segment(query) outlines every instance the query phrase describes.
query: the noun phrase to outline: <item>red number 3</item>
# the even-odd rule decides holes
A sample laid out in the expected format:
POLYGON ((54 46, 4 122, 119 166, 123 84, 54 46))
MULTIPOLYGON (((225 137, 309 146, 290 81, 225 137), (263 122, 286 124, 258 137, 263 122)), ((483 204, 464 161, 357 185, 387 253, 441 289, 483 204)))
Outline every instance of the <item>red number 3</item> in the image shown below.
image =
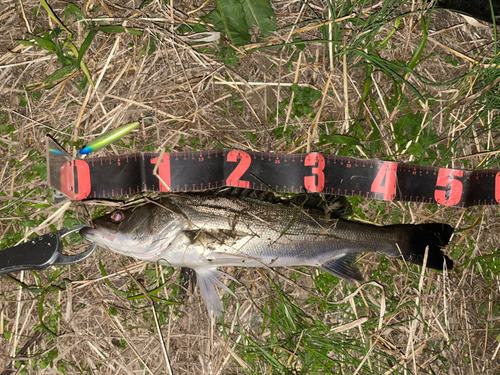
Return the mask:
POLYGON ((438 174, 436 186, 445 188, 445 190, 435 190, 434 197, 437 203, 445 205, 452 206, 457 205, 460 201, 462 196, 463 190, 463 185, 461 181, 454 177, 463 177, 463 170, 457 170, 444 168, 440 168, 438 174))
POLYGON ((306 156, 304 163, 305 166, 313 166, 312 173, 316 176, 304 176, 304 186, 308 191, 313 192, 320 192, 324 189, 325 181, 324 171, 325 163, 324 157, 320 154, 316 153, 311 153, 306 156))

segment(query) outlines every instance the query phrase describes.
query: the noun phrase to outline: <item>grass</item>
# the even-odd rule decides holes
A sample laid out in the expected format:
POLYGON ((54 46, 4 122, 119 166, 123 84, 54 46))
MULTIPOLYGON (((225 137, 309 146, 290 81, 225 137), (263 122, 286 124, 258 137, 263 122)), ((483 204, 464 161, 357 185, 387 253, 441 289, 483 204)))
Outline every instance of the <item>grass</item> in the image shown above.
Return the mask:
MULTIPOLYGON (((226 147, 286 153, 311 151, 455 168, 497 168, 499 70, 494 28, 468 25, 459 15, 427 8, 426 3, 388 0, 375 5, 366 1, 288 3, 280 1, 262 2, 267 14, 254 16, 244 0, 233 6, 244 9, 243 22, 229 33, 221 23, 229 3, 221 2, 160 2, 122 5, 114 2, 61 4, 27 1, 6 6, 2 12, 0 119, 0 248, 5 248, 43 233, 85 222, 117 204, 113 202, 55 203, 46 181, 43 138, 47 131, 72 153, 107 129, 152 116, 141 128, 96 155, 108 155, 165 150, 174 152, 226 147), (193 35, 216 38, 193 42, 193 35)), ((117 257, 101 249, 82 264, 3 277, 0 292, 0 335, 5 356, 0 361, 1 367, 17 369, 21 374, 157 373, 272 374, 342 373, 347 374, 497 374, 499 369, 498 252, 497 207, 474 207, 466 210, 432 205, 372 201, 350 196, 354 219, 381 224, 442 221, 457 228, 448 251, 458 267, 444 275, 373 254, 357 260, 370 283, 354 286, 311 268, 266 270, 228 269, 242 283, 229 285, 238 298, 224 295, 226 314, 212 326, 196 286, 184 296, 179 285, 179 271, 117 257)), ((79 253, 86 245, 74 235, 64 250, 79 253)))

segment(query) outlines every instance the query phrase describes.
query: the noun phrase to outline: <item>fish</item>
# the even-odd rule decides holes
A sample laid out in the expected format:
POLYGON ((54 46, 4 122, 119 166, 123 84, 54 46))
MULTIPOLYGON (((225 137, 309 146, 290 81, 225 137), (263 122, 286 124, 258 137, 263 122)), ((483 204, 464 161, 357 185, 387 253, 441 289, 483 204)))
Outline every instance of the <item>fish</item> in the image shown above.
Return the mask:
POLYGON ((329 197, 319 194, 303 194, 288 198, 260 192, 240 193, 169 193, 156 201, 152 201, 124 210, 117 210, 93 220, 92 227, 81 228, 80 234, 84 238, 116 253, 135 258, 168 266, 188 268, 194 270, 203 299, 212 319, 221 315, 223 307, 215 286, 234 295, 218 277, 224 276, 236 281, 233 277, 218 269, 223 266, 254 267, 313 266, 347 281, 363 281, 363 276, 354 264, 358 253, 375 252, 403 259, 408 262, 422 266, 428 248, 426 267, 437 270, 453 269, 453 261, 443 253, 443 248, 447 245, 454 230, 450 225, 441 223, 413 224, 400 224, 381 226, 346 219, 351 210, 345 197, 329 197))

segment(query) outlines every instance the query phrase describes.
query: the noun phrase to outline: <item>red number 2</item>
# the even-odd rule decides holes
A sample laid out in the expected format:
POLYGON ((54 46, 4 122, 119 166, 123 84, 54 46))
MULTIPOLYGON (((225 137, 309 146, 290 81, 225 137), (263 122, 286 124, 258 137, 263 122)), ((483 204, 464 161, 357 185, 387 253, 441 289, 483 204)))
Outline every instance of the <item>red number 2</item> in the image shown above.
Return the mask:
POLYGON ((376 193, 381 193, 383 196, 383 200, 387 200, 391 201, 395 198, 396 188, 397 167, 397 163, 393 162, 383 162, 371 186, 371 192, 376 193))
POLYGON ((248 181, 240 180, 244 173, 247 171, 251 164, 251 158, 249 154, 243 151, 231 150, 227 156, 227 162, 239 162, 237 166, 229 176, 226 181, 226 185, 246 188, 250 188, 250 182, 248 181))
POLYGON ((445 205, 453 206, 459 203, 461 199, 463 190, 463 185, 461 181, 454 178, 455 177, 463 177, 463 170, 457 170, 445 168, 440 168, 438 174, 436 186, 445 188, 445 190, 435 190, 434 197, 437 203, 445 205))
POLYGON ((304 186, 308 191, 313 192, 320 192, 324 189, 325 181, 325 176, 323 171, 325 166, 325 159, 321 154, 317 153, 311 153, 306 156, 304 163, 305 166, 313 166, 312 173, 316 176, 304 176, 304 186))

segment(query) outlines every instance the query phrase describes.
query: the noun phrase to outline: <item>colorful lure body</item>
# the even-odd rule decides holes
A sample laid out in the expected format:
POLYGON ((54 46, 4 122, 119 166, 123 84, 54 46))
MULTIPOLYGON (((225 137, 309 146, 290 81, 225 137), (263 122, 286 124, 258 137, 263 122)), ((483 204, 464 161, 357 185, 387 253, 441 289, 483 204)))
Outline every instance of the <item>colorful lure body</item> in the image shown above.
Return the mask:
POLYGON ((117 128, 111 131, 106 133, 100 137, 95 140, 91 142, 78 152, 78 155, 82 155, 90 153, 98 150, 104 147, 121 138, 135 129, 140 123, 139 122, 135 122, 117 128))

